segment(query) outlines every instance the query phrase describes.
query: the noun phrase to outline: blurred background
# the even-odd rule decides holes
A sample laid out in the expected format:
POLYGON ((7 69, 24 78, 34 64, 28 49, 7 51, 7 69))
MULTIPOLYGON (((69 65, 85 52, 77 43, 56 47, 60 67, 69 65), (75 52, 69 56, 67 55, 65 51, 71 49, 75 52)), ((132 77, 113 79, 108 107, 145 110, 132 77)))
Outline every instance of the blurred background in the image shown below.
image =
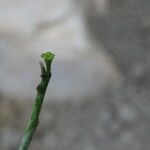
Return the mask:
POLYGON ((0 0, 0 149, 7 150, 16 150, 23 135, 32 107, 36 93, 36 88, 37 84, 40 79, 40 70, 39 63, 41 53, 48 51, 54 52, 56 56, 52 66, 52 76, 50 84, 46 94, 40 118, 40 124, 29 149, 44 150, 145 150, 149 150, 150 144, 150 91, 150 9, 150 0, 46 0, 20 0, 0 0))

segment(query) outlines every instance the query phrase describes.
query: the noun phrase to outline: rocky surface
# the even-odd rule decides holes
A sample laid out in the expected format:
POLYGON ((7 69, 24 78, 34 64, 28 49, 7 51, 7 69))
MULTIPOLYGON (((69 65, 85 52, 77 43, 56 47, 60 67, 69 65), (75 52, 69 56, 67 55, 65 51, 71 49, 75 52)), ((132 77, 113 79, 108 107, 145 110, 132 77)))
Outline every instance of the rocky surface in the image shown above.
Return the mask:
POLYGON ((83 0, 85 6, 87 6, 85 12, 85 19, 87 23, 87 27, 90 35, 91 35, 91 40, 97 41, 97 44, 104 47, 105 52, 109 54, 113 59, 125 78, 128 80, 132 80, 140 82, 139 84, 146 84, 149 80, 150 72, 150 68, 149 64, 150 60, 150 50, 149 52, 150 46, 150 23, 149 19, 150 9, 150 0, 144 0, 143 1, 137 0, 109 0, 104 3, 108 7, 104 13, 100 13, 99 9, 94 9, 97 5, 101 3, 100 1, 94 0, 94 4, 91 0, 87 3, 83 0), (91 14, 91 10, 93 10, 91 14))
POLYGON ((51 50, 57 55, 53 63, 53 76, 46 97, 41 114, 39 127, 31 145, 30 149, 45 150, 121 150, 149 150, 149 143, 150 135, 149 128, 150 124, 149 79, 149 21, 148 17, 150 4, 148 0, 126 0, 106 0, 86 0, 76 1, 77 5, 70 0, 30 1, 21 1, 0 0, 0 70, 1 68, 0 78, 0 149, 7 150, 16 150, 18 146, 24 131, 28 117, 31 111, 35 94, 35 88, 39 79, 40 70, 38 63, 40 54, 44 51, 51 50), (108 52, 108 57, 104 52, 108 52))
MULTIPOLYGON (((97 150, 101 149, 106 150, 121 150, 119 149, 128 150, 149 150, 149 127, 150 123, 149 118, 150 118, 149 111, 150 107, 149 102, 149 91, 145 91, 139 90, 133 87, 122 86, 121 88, 114 89, 106 91, 96 97, 88 97, 81 102, 76 103, 70 100, 65 102, 61 104, 51 103, 45 102, 43 108, 40 121, 40 125, 31 145, 31 149, 46 150, 52 149, 55 150, 63 149, 72 150, 76 150, 80 149, 85 150, 97 150)), ((0 132, 0 148, 8 150, 17 149, 17 148, 25 127, 25 123, 30 112, 26 110, 31 110, 31 102, 24 101, 10 100, 5 99, 5 100, 1 102, 0 108, 1 112, 0 121, 1 119, 0 127, 1 131, 0 132)))

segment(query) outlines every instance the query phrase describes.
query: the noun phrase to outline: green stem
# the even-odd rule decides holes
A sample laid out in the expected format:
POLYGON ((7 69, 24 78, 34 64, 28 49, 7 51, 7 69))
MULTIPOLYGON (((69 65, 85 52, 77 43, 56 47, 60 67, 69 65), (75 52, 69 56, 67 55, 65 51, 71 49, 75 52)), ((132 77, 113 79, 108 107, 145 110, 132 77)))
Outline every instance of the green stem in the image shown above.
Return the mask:
POLYGON ((40 63, 41 69, 41 82, 38 84, 37 89, 37 94, 33 108, 31 116, 28 123, 27 127, 25 131, 25 134, 20 144, 19 149, 20 150, 28 150, 30 143, 37 128, 39 123, 39 118, 42 106, 43 101, 46 91, 49 81, 51 77, 51 63, 54 57, 54 54, 47 52, 48 53, 44 53, 40 56, 44 59, 45 65, 42 63, 40 63))

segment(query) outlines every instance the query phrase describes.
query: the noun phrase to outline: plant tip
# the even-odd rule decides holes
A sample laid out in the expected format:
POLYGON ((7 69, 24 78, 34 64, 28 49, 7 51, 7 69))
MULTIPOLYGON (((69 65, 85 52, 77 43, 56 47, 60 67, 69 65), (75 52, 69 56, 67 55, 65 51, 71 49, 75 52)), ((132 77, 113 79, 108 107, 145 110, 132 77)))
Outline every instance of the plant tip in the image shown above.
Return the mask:
POLYGON ((46 53, 42 53, 41 58, 42 58, 46 61, 52 61, 55 56, 53 53, 49 52, 44 52, 46 53))

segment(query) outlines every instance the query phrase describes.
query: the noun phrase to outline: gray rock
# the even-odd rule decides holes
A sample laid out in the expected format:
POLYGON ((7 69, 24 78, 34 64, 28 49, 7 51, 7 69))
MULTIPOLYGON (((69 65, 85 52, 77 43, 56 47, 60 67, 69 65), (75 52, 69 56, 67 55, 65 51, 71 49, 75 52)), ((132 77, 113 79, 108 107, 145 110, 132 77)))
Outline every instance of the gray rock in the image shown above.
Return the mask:
POLYGON ((137 0, 110 0, 103 2, 106 6, 105 7, 105 11, 101 12, 97 9, 97 5, 102 3, 102 1, 96 1, 98 0, 90 1, 92 0, 87 1, 87 2, 83 0, 83 4, 85 9, 84 14, 88 32, 90 37, 91 36, 90 40, 92 40, 99 45, 104 47, 105 52, 111 56, 118 67, 127 80, 132 80, 141 86, 142 85, 147 85, 150 80, 150 64, 149 66, 150 58, 150 50, 149 52, 150 46, 149 42, 150 36, 149 37, 150 26, 149 20, 150 8, 150 0, 144 0, 143 1, 137 0))

